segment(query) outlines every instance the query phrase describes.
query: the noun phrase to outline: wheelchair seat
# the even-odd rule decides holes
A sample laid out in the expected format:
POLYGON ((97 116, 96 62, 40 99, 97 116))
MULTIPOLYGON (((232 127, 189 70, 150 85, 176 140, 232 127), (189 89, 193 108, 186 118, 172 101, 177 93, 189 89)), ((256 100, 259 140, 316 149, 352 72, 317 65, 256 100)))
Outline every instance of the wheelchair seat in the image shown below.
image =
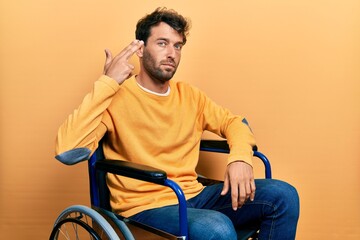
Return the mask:
MULTIPOLYGON (((77 205, 71 206, 61 212, 59 216, 56 220, 49 239, 90 239, 109 239, 114 240, 123 239, 131 240, 136 239, 188 239, 188 228, 185 196, 180 187, 173 181, 167 178, 167 174, 162 170, 147 166, 120 160, 108 160, 104 158, 104 154, 100 142, 99 147, 91 157, 88 163, 91 207, 81 206, 77 205), (110 193, 106 183, 106 173, 110 173, 163 185, 171 188, 177 196, 179 203, 179 223, 180 235, 176 236, 121 216, 112 212, 110 205, 110 193)), ((229 153, 230 151, 226 140, 202 140, 200 146, 200 150, 204 151, 222 153, 229 153)), ((257 147, 254 147, 254 156, 258 158, 263 162, 265 171, 265 178, 271 178, 271 166, 269 161, 265 155, 257 151, 257 147)), ((238 239, 257 239, 258 229, 237 229, 238 239)), ((216 183, 218 181, 200 177, 199 181, 206 185, 216 183)))

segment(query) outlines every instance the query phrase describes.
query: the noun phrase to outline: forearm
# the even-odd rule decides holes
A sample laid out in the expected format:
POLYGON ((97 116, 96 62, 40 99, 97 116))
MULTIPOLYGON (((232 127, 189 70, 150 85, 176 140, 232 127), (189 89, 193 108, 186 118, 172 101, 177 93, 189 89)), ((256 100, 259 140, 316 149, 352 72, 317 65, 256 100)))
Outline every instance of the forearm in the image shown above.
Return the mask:
POLYGON ((114 95, 119 88, 119 85, 113 80, 103 75, 100 79, 95 82, 92 91, 86 95, 79 107, 71 114, 59 128, 56 143, 56 154, 58 155, 73 149, 82 148, 86 148, 92 151, 97 148, 97 143, 102 137, 106 131, 106 127, 102 122, 103 115, 107 108, 110 104, 114 95))
POLYGON ((230 153, 228 159, 228 164, 235 161, 243 161, 251 165, 252 165, 253 148, 256 144, 254 135, 251 131, 250 127, 245 123, 241 117, 237 117, 227 126, 225 134, 230 148, 230 153))
POLYGON ((203 109, 204 123, 205 129, 217 134, 222 137, 226 138, 230 148, 230 153, 228 159, 228 163, 236 161, 243 161, 251 165, 252 165, 253 146, 255 146, 255 139, 253 134, 247 122, 243 117, 234 115, 228 110, 218 105, 208 98, 203 95, 204 111, 203 109))

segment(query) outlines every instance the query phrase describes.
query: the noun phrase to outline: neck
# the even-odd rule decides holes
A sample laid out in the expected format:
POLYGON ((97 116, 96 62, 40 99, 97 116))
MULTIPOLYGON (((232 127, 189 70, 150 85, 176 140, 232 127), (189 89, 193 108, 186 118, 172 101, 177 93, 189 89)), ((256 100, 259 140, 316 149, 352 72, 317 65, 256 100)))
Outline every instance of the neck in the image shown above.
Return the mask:
POLYGON ((147 75, 143 74, 140 71, 139 75, 138 75, 135 77, 137 82, 143 87, 154 92, 162 94, 167 92, 169 87, 169 81, 163 82, 158 81, 154 79, 153 79, 147 75))

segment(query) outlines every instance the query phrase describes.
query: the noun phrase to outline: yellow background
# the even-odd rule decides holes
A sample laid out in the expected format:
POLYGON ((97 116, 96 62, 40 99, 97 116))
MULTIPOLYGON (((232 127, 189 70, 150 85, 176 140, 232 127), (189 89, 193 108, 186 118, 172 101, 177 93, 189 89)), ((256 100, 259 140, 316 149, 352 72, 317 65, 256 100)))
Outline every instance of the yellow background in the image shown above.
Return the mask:
MULTIPOLYGON (((85 163, 70 167, 65 166, 54 160, 54 141, 58 126, 79 103, 101 73, 104 60, 104 48, 110 48, 115 54, 133 40, 135 25, 138 19, 158 6, 173 8, 192 19, 192 28, 176 78, 196 85, 217 102, 235 112, 246 116, 257 138, 259 147, 272 161, 274 178, 286 180, 297 187, 301 200, 301 214, 298 229, 297 239, 360 239, 360 2, 356 0, 299 0, 165 1, 65 0, 61 1, 41 0, 24 0, 10 1, 0 0, 0 112, 0 230, 2 239, 47 239, 53 222, 62 209, 72 204, 89 204, 88 183, 85 163)), ((217 167, 203 166, 200 167, 221 179, 223 172, 217 167)), ((257 176, 263 174, 257 170, 257 176)))

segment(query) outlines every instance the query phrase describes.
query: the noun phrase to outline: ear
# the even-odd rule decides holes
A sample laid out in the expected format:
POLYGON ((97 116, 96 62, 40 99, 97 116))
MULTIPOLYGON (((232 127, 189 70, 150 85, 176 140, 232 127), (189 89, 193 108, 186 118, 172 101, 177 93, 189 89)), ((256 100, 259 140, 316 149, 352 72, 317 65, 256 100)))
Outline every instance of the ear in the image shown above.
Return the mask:
POLYGON ((143 56, 144 45, 143 45, 140 47, 141 48, 136 51, 136 55, 140 58, 144 57, 143 56))

